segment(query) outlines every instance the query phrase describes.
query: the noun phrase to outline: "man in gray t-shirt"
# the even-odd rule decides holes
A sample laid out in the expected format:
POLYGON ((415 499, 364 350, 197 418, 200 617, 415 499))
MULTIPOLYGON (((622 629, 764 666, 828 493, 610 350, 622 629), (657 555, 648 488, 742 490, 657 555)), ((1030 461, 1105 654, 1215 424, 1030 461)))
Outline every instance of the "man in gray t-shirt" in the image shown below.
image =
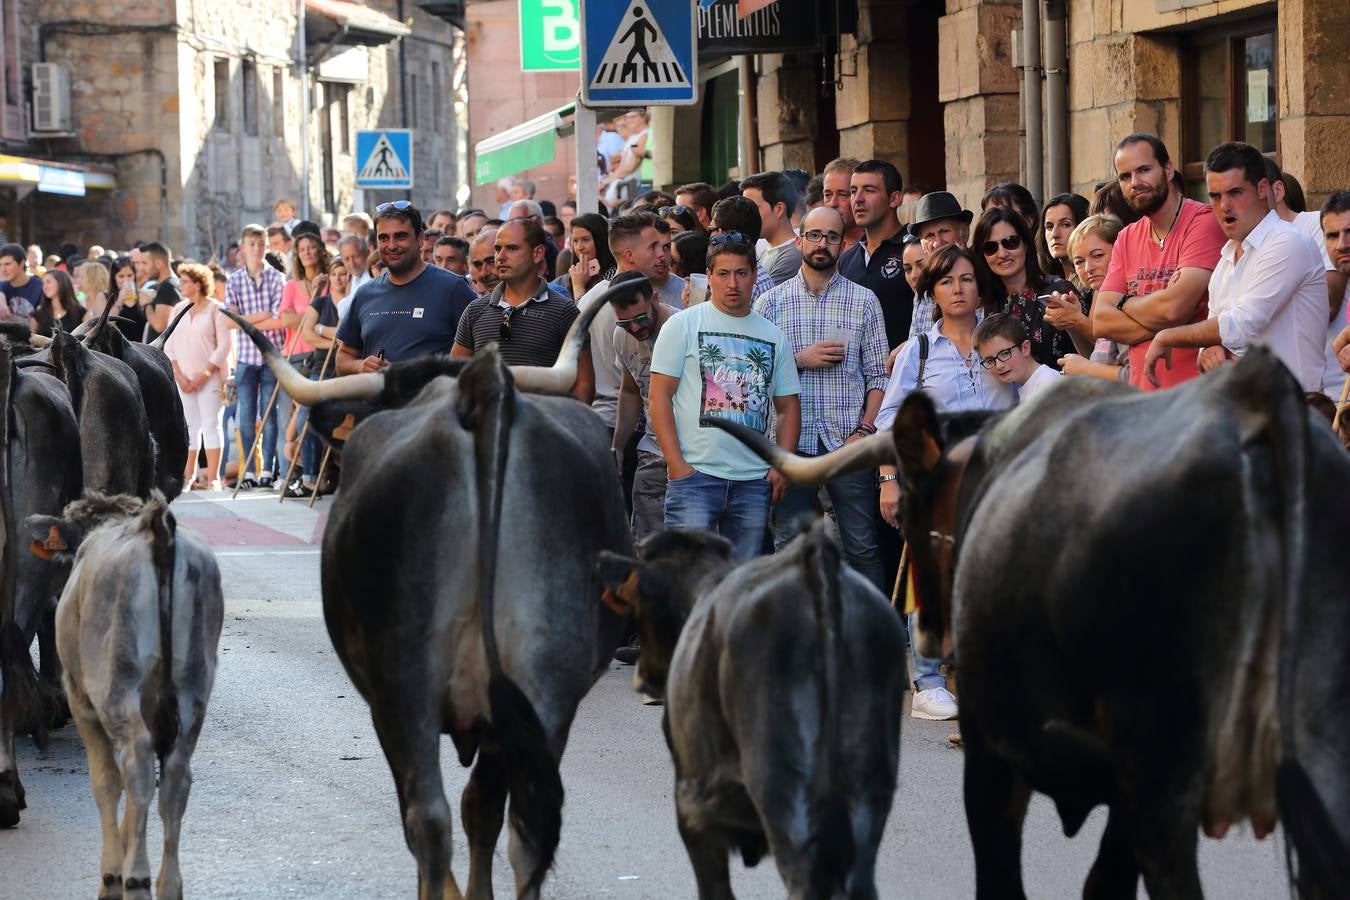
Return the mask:
POLYGON ((626 279, 639 282, 631 292, 617 294, 610 299, 610 306, 616 319, 613 337, 615 356, 621 370, 621 382, 618 399, 613 446, 616 458, 622 467, 622 454, 641 416, 646 422, 644 433, 637 445, 637 464, 632 491, 632 529, 634 540, 638 541, 663 528, 665 491, 667 476, 665 462, 653 431, 648 409, 652 350, 661 325, 677 312, 677 308, 657 301, 648 282, 638 273, 625 273, 616 277, 611 284, 622 284, 626 279))

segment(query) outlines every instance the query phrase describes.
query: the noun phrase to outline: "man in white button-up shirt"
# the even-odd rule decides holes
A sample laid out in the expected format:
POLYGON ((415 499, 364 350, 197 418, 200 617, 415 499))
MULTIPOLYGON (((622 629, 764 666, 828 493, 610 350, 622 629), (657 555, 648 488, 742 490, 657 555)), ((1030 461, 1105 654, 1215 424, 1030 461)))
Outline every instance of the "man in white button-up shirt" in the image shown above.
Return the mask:
POLYGON ((1270 208, 1268 183, 1262 154, 1250 144, 1234 142, 1217 146, 1206 161, 1206 179, 1211 205, 1227 240, 1209 284, 1209 318, 1202 322, 1162 330, 1155 338, 1145 360, 1145 376, 1156 385, 1158 360, 1170 365, 1170 349, 1176 347, 1201 347, 1199 369, 1203 373, 1245 353, 1255 343, 1267 345, 1293 373, 1306 392, 1320 389, 1323 364, 1327 310, 1325 270, 1319 250, 1301 229, 1280 219, 1270 208))

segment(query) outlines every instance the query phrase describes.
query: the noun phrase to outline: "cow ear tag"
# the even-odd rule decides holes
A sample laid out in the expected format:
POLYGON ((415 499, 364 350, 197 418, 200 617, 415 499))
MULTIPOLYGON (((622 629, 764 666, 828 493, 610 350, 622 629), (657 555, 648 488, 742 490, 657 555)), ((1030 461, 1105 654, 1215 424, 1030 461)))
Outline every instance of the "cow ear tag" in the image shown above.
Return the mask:
POLYGON ((69 549, 66 542, 55 525, 51 525, 48 535, 44 542, 44 549, 51 551, 63 551, 69 549))
POLYGON ((33 540, 30 546, 30 550, 36 555, 46 560, 51 560, 54 555, 53 551, 47 549, 43 541, 33 540))
POLYGON ((625 615, 629 609, 637 606, 636 597, 638 573, 634 570, 630 572, 627 578, 616 591, 606 588, 601 598, 603 603, 614 612, 619 615, 625 615))

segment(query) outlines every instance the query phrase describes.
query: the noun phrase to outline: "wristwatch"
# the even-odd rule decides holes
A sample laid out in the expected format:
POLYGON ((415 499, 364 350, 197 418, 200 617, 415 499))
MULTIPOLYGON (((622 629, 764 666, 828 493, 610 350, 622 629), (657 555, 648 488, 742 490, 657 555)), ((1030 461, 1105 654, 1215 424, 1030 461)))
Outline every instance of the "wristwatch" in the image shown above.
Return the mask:
POLYGON ((885 483, 898 480, 898 474, 881 474, 878 478, 878 483, 885 483))

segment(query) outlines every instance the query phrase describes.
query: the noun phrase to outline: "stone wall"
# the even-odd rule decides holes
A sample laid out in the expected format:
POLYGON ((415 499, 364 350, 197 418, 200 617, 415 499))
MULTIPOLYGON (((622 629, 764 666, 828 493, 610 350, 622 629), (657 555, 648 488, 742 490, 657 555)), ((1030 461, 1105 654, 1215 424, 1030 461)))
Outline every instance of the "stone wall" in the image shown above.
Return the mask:
POLYGON ((1011 31, 1020 26, 1021 4, 986 0, 947 0, 947 14, 939 22, 939 99, 943 102, 946 139, 946 185, 968 209, 976 209, 985 190, 994 184, 1019 178, 1021 153, 1019 75, 1012 58, 1011 31))
MULTIPOLYGON (((302 88, 293 62, 297 24, 292 0, 236 0, 226 4, 115 3, 98 5, 86 0, 45 0, 33 24, 35 41, 38 22, 80 22, 80 27, 53 29, 46 43, 47 59, 70 67, 75 138, 53 142, 56 158, 111 163, 118 169, 118 188, 109 196, 93 191, 82 201, 84 213, 71 216, 70 202, 44 201, 51 215, 62 215, 62 232, 75 242, 122 246, 139 239, 164 239, 176 253, 204 258, 235 239, 243 223, 271 221, 273 201, 284 196, 302 207, 302 139, 309 143, 311 219, 332 225, 355 205, 354 131, 360 128, 402 126, 397 43, 369 50, 369 80, 346 89, 348 134, 344 152, 337 104, 323 105, 320 84, 311 72, 312 110, 302 138, 302 88), (224 120, 216 122, 216 62, 229 66, 224 120), (325 152, 333 155, 333 207, 325 205, 323 171, 325 152), (250 127, 245 126, 246 73, 255 80, 246 93, 256 103, 250 127), (321 146, 321 116, 331 117, 332 145, 321 146)), ((429 208, 453 205, 464 176, 463 132, 455 106, 456 71, 462 64, 462 40, 448 24, 418 11, 406 52, 408 72, 418 76, 420 119, 416 124, 414 202, 429 208), (439 66, 441 88, 429 84, 433 61, 439 66), (432 103, 439 104, 439 131, 432 130, 432 103)), ((371 6, 396 15, 397 0, 384 0, 371 6)))

